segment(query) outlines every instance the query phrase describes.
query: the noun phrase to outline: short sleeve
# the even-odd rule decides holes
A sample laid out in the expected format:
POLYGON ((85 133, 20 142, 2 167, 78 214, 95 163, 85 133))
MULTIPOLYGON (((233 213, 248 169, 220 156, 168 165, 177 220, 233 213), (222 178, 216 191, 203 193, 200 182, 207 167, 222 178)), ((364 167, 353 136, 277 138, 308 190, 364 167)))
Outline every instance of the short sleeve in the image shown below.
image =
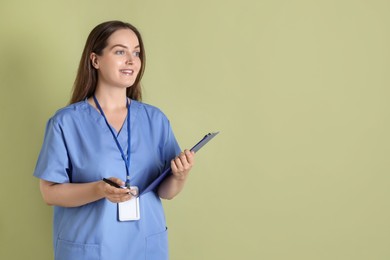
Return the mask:
POLYGON ((34 176, 45 180, 57 183, 66 183, 71 182, 71 178, 70 174, 71 170, 71 165, 68 154, 66 144, 63 133, 59 124, 54 120, 56 119, 51 118, 46 125, 46 129, 43 144, 39 155, 34 173, 34 176))

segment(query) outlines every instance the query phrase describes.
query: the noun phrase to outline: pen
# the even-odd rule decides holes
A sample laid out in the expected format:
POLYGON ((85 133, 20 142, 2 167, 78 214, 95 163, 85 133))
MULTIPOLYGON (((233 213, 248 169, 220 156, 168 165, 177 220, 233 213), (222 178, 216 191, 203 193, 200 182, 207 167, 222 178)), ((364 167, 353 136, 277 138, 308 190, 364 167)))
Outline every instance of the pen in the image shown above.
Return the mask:
MULTIPOLYGON (((129 188, 120 186, 116 183, 108 179, 104 178, 102 180, 106 183, 114 187, 122 189, 131 189, 129 188)), ((136 194, 134 194, 131 192, 128 193, 134 196, 136 196, 136 194)))
POLYGON ((102 180, 108 184, 117 188, 121 188, 123 189, 126 187, 122 187, 120 186, 116 183, 108 179, 104 178, 102 180))

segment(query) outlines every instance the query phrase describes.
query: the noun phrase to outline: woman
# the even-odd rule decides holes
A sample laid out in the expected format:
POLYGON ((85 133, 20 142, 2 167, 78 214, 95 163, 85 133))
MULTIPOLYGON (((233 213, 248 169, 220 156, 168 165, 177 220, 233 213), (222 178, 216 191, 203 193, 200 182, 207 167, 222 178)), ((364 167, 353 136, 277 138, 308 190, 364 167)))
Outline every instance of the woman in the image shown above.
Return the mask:
POLYGON ((42 147, 34 174, 40 181, 40 187, 43 198, 46 203, 54 206, 54 222, 53 239, 55 259, 59 260, 96 259, 168 259, 168 247, 164 213, 160 199, 172 199, 182 190, 190 170, 194 163, 194 153, 187 150, 181 152, 167 118, 159 109, 141 102, 141 90, 140 83, 145 66, 145 54, 141 35, 133 25, 119 21, 109 21, 96 26, 89 35, 81 58, 70 105, 58 111, 48 122, 42 147), (118 221, 119 210, 117 206, 129 200, 137 200, 137 190, 132 187, 136 185, 141 192, 170 165, 173 174, 163 181, 156 191, 144 194, 138 198, 140 219, 131 221, 118 221), (101 180, 106 178, 125 188, 116 188, 101 180))

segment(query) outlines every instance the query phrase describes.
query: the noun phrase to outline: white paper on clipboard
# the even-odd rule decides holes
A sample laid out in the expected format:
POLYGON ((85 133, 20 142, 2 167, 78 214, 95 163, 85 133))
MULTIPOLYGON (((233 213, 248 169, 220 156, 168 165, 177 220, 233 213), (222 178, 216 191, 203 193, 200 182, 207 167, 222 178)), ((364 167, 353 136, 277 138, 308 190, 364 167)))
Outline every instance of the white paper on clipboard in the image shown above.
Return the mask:
MULTIPOLYGON (((140 196, 149 192, 157 188, 162 181, 169 175, 171 174, 171 168, 169 167, 160 174, 158 178, 157 178, 145 189, 141 192, 140 196)), ((198 151, 212 139, 220 132, 214 132, 206 135, 196 144, 190 149, 190 151, 194 151, 196 153, 198 151)))

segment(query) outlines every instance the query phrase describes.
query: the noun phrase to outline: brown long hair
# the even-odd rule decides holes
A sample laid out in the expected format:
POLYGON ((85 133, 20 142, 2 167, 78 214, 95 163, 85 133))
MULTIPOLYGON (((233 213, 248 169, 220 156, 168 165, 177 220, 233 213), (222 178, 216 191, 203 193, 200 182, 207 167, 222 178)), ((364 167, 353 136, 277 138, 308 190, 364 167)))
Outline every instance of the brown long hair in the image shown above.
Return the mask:
POLYGON ((82 54, 72 92, 70 103, 71 104, 84 100, 84 99, 93 95, 96 89, 98 77, 97 70, 92 65, 90 58, 90 54, 93 52, 100 56, 103 50, 107 45, 107 39, 116 31, 120 29, 130 29, 135 33, 138 39, 140 47, 140 52, 141 68, 133 85, 127 88, 127 96, 132 99, 139 101, 142 101, 141 81, 145 68, 145 50, 140 32, 132 25, 128 23, 120 21, 107 21, 96 26, 90 33, 88 37, 82 54))

